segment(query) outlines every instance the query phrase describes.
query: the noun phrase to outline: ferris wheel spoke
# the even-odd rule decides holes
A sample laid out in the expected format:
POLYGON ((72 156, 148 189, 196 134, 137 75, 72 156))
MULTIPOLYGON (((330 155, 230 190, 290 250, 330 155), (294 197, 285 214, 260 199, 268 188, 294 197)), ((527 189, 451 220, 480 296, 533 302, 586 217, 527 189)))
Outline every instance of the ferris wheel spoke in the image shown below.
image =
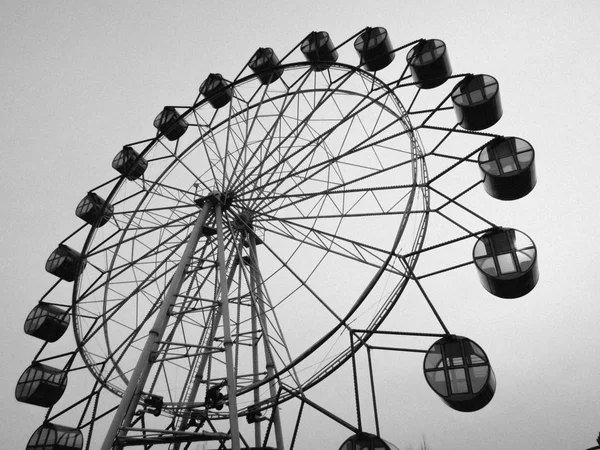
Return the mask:
MULTIPOLYGON (((118 323, 116 316, 128 300, 117 302, 111 307, 106 309, 102 315, 96 317, 94 326, 90 328, 82 341, 83 344, 90 342, 91 339, 95 337, 95 334, 101 331, 105 334, 104 337, 106 339, 108 335, 107 331, 109 324, 114 323, 118 324, 124 328, 128 329, 130 332, 121 344, 113 352, 119 351, 126 343, 131 345, 138 340, 143 339, 144 336, 138 336, 140 330, 157 310, 159 306, 159 296, 154 297, 148 296, 147 299, 150 306, 147 314, 140 320, 137 317, 135 326, 127 326, 118 323)), ((109 345, 107 355, 112 355, 111 347, 109 345)))
MULTIPOLYGON (((49 410, 46 416, 46 421, 51 422, 64 415, 81 405, 86 404, 85 408, 88 409, 90 400, 98 395, 98 389, 95 385, 90 394, 86 395, 77 401, 71 404, 57 412, 53 409, 49 410)), ((85 430, 86 426, 82 425, 83 421, 83 414, 77 427, 85 430)))
MULTIPOLYGON (((321 107, 326 104, 327 100, 334 97, 345 83, 350 80, 352 74, 344 74, 339 78, 337 86, 330 85, 328 89, 322 89, 323 94, 317 103, 313 107, 312 112, 298 123, 295 128, 288 132, 288 136, 295 135, 299 135, 301 130, 303 129, 314 114, 316 114, 321 107)), ((271 178, 279 165, 291 157, 296 156, 299 152, 304 151, 315 142, 310 142, 295 152, 290 152, 293 147, 291 144, 288 151, 277 159, 278 163, 270 168, 263 170, 254 178, 252 178, 256 169, 246 175, 247 179, 245 183, 237 187, 240 191, 247 189, 251 186, 257 184, 257 179, 261 178, 267 175, 271 178)), ((267 159, 272 158, 273 155, 281 149, 281 144, 275 147, 271 153, 267 155, 267 159)))
POLYGON ((444 203, 436 208, 437 211, 440 211, 445 208, 451 205, 457 205, 459 204, 458 200, 462 197, 464 196, 482 183, 482 181, 481 180, 476 182, 459 193, 455 195, 449 199, 444 203))
POLYGON ((194 206, 194 200, 196 199, 196 195, 188 190, 179 188, 158 180, 153 180, 151 189, 142 189, 145 191, 151 190, 153 194, 160 196, 167 200, 172 200, 177 208, 182 208, 194 206), (184 200, 190 203, 183 203, 184 200))
MULTIPOLYGON (((289 166, 289 162, 286 159, 289 153, 297 146, 295 142, 301 139, 302 134, 306 129, 313 138, 317 137, 310 122, 319 111, 326 101, 333 93, 323 90, 318 91, 323 94, 317 99, 317 90, 313 89, 309 91, 302 91, 300 90, 290 97, 289 107, 293 101, 296 103, 296 115, 284 116, 284 110, 280 111, 281 122, 286 125, 287 132, 282 133, 279 137, 279 144, 270 151, 269 155, 278 154, 285 164, 289 166), (305 117, 299 118, 301 102, 306 107, 310 108, 310 113, 305 117), (306 94, 312 92, 314 97, 312 103, 308 98, 306 94), (288 148, 283 152, 279 151, 284 148, 284 143, 288 148), (294 139, 287 143, 291 135, 294 139), (289 122, 296 122, 295 124, 289 122)), ((274 170, 268 179, 273 178, 277 172, 274 170)), ((319 119, 326 122, 329 119, 319 119)), ((258 177, 262 175, 259 172, 258 177)))
MULTIPOLYGON (((286 208, 292 207, 302 215, 306 214, 300 208, 302 203, 312 200, 313 197, 326 197, 330 199, 333 204, 337 204, 335 198, 341 195, 343 208, 344 213, 350 213, 356 209, 360 209, 366 213, 391 213, 399 208, 400 205, 410 193, 414 186, 390 186, 358 188, 352 189, 337 190, 338 185, 326 191, 318 192, 314 194, 283 196, 276 200, 284 200, 291 197, 294 200, 289 202, 278 201, 279 205, 275 209, 272 201, 270 205, 272 208, 265 211, 266 214, 285 213, 286 208), (390 193, 394 191, 400 192, 408 190, 406 194, 398 196, 398 200, 394 203, 390 205, 388 198, 390 193), (373 210, 367 201, 374 200, 378 206, 378 210, 373 210), (385 208, 382 203, 388 204, 385 208), (294 197, 300 197, 300 199, 294 199, 294 197), (344 206, 349 203, 348 207, 344 206), (345 197, 349 197, 347 201, 345 197)), ((350 183, 354 183, 353 179, 350 183)), ((291 214, 290 210, 287 214, 291 214)))
POLYGON ((466 162, 472 163, 473 164, 477 164, 478 160, 470 158, 485 145, 479 148, 479 149, 475 151, 470 153, 469 156, 464 157, 462 156, 457 156, 448 154, 436 153, 434 156, 438 158, 444 158, 453 160, 461 163, 466 162))
MULTIPOLYGON (((389 97, 385 96, 383 103, 381 103, 381 107, 377 116, 377 118, 374 123, 371 130, 368 134, 370 136, 375 136, 379 133, 378 130, 379 124, 383 117, 384 111, 389 111, 387 104, 389 97)), ((383 169, 384 165, 380 159, 378 153, 373 150, 373 154, 377 160, 379 169, 383 169)), ((384 126, 381 130, 382 131, 387 129, 391 126, 384 126)), ((361 121, 361 126, 366 130, 366 126, 361 121)), ((392 123, 396 124, 397 120, 392 123)))
MULTIPOLYGON (((349 182, 342 182, 325 190, 309 193, 302 190, 301 186, 304 182, 309 181, 313 182, 318 181, 314 176, 303 178, 297 177, 295 178, 300 181, 295 185, 300 192, 296 193, 290 193, 290 190, 281 194, 266 196, 259 194, 253 201, 254 205, 259 205, 263 208, 274 203, 279 203, 283 200, 290 199, 297 197, 299 199, 292 202, 286 202, 284 206, 280 206, 276 209, 267 210, 270 214, 275 211, 288 206, 292 206, 296 207, 297 203, 304 202, 318 196, 329 195, 336 192, 334 190, 360 180, 352 180, 349 182)), ((322 184, 327 187, 330 183, 330 179, 327 177, 322 179, 322 184)), ((246 197, 245 200, 252 200, 254 197, 246 197)), ((366 188, 365 191, 373 190, 371 188, 366 188)), ((344 193, 348 191, 340 191, 344 193)), ((362 168, 367 168, 363 166, 362 168)))
MULTIPOLYGON (((258 262, 258 257, 256 251, 256 241, 251 237, 250 248, 251 246, 251 258, 254 263, 250 270, 254 271, 255 281, 250 281, 250 284, 257 288, 259 294, 262 294, 262 298, 258 298, 254 301, 254 305, 258 305, 258 302, 261 302, 256 313, 256 318, 260 323, 260 327, 265 344, 266 353, 273 351, 275 352, 283 366, 290 364, 293 359, 291 355, 276 313, 276 309, 271 300, 268 290, 268 286, 260 272, 258 262), (266 324, 260 319, 266 319, 275 331, 279 337, 278 341, 269 335, 266 324), (272 344, 273 340, 277 342, 286 354, 286 359, 283 358, 272 344), (268 316, 272 311, 273 319, 268 316)), ((299 388, 301 384, 298 379, 295 368, 292 368, 292 375, 299 388)), ((253 280, 251 274, 249 279, 253 280)), ((248 277, 247 273, 243 274, 248 277)), ((275 370, 277 365, 274 365, 275 370)))
MULTIPOLYGON (((299 179, 298 183, 283 193, 288 194, 293 189, 297 189, 299 185, 301 185, 312 179, 317 175, 330 167, 333 163, 337 163, 345 157, 355 154, 360 151, 370 148, 370 145, 363 145, 364 141, 347 151, 339 155, 324 161, 305 168, 299 169, 289 173, 287 177, 267 183, 262 187, 262 192, 269 186, 273 191, 278 186, 288 179, 294 178, 299 179), (271 186, 272 183, 276 186, 271 186)), ((407 164, 411 161, 407 160, 386 169, 375 171, 371 174, 362 175, 359 179, 365 179, 369 177, 369 175, 376 175, 407 164)), ((385 138, 384 140, 392 139, 406 133, 406 131, 385 138)), ((358 179, 345 183, 345 185, 358 181, 358 179)))
MULTIPOLYGON (((177 165, 181 167, 190 175, 194 178, 195 182, 202 186, 205 190, 209 190, 210 187, 206 185, 204 181, 191 169, 188 166, 183 160, 189 152, 184 150, 181 155, 178 155, 168 147, 160 140, 162 146, 169 152, 174 162, 173 163, 177 163, 177 165)), ((197 139, 200 141, 203 141, 202 137, 197 139)))
MULTIPOLYGON (((291 221, 304 220, 327 219, 355 218, 364 217, 376 217, 381 216, 402 215, 418 213, 425 212, 429 212, 425 210, 417 210, 407 213, 404 211, 390 211, 368 212, 347 213, 343 213, 325 214, 320 216, 316 214, 312 215, 292 216, 287 217, 284 219, 291 221)), ((275 220, 281 220, 280 218, 275 220)))
MULTIPOLYGON (((282 181, 287 181, 287 174, 293 172, 295 168, 290 161, 284 161, 277 173, 279 176, 276 178, 282 181)), ((314 127, 310 125, 310 122, 306 121, 306 126, 302 128, 307 131, 309 140, 313 140, 319 137, 319 132, 314 127)), ((328 156, 329 158, 333 157, 334 153, 329 147, 325 140, 320 146, 328 156)), ((343 181, 343 175, 338 166, 334 164, 335 165, 330 166, 338 178, 343 181)), ((311 165, 315 154, 314 151, 307 161, 309 165, 311 165)), ((328 176, 322 180, 324 184, 329 184, 330 177, 328 176)), ((266 181, 268 183, 276 173, 273 171, 273 175, 268 177, 266 181)), ((302 193, 302 191, 300 184, 296 184, 296 185, 302 193)), ((316 181, 316 177, 310 177, 312 181, 316 181)), ((292 149, 295 141, 288 147, 292 149)), ((287 154, 283 154, 284 159, 287 154)), ((302 95, 305 99, 306 95, 302 95)), ((299 131, 296 138, 299 136, 299 131)), ((348 127, 348 133, 350 128, 348 127)), ((347 135, 344 137, 344 141, 347 135)), ((334 103, 335 99, 333 99, 334 103)))
MULTIPOLYGON (((353 107, 349 113, 343 113, 335 97, 332 101, 337 107, 343 117, 343 119, 337 122, 335 126, 326 132, 330 134, 347 121, 350 120, 353 122, 356 117, 359 121, 363 129, 367 135, 367 139, 358 145, 362 145, 370 139, 384 131, 388 128, 397 123, 396 119, 375 133, 368 133, 362 122, 359 114, 363 112, 368 108, 376 105, 382 108, 386 108, 385 104, 381 104, 378 100, 385 94, 383 94, 376 100, 371 99, 366 95, 362 96, 359 102, 353 107), (360 105, 368 99, 372 102, 363 106, 360 105)), ((344 93, 350 94, 348 91, 344 93)), ((376 123, 374 127, 376 127, 376 123)))
POLYGON ((197 213, 191 213, 179 216, 172 220, 170 217, 164 217, 167 222, 163 222, 163 228, 154 222, 156 220, 148 220, 148 216, 153 217, 142 210, 140 214, 130 217, 129 224, 126 234, 133 235, 130 237, 123 237, 119 242, 120 245, 125 244, 137 245, 150 249, 152 244, 145 241, 151 242, 153 239, 159 242, 169 242, 170 240, 179 238, 179 235, 191 226, 190 222, 197 213), (169 237, 165 239, 164 235, 167 230, 169 237))
MULTIPOLYGON (((203 134, 200 140, 204 154, 205 154, 207 161, 211 161, 214 159, 219 159, 220 155, 218 151, 218 147, 216 144, 216 139, 211 128, 207 133, 203 134)), ((216 180, 219 179, 218 166, 215 164, 208 164, 212 180, 216 180)), ((205 182, 202 186, 206 191, 210 191, 209 187, 205 182)))
POLYGON ((171 215, 175 215, 184 218, 193 216, 193 213, 187 214, 181 211, 196 205, 185 204, 181 204, 177 199, 173 205, 171 198, 166 204, 163 203, 160 207, 152 208, 143 207, 142 205, 147 205, 149 201, 153 200, 156 196, 152 195, 146 195, 145 197, 135 210, 126 209, 122 210, 116 210, 113 214, 119 229, 122 229, 131 227, 131 223, 135 223, 134 219, 141 223, 145 218, 145 214, 157 214, 164 211, 170 211, 171 215))
POLYGON ((462 129, 455 125, 452 128, 430 125, 423 124, 415 128, 420 129, 429 130, 442 131, 460 134, 469 135, 474 135, 484 137, 492 138, 499 137, 497 134, 483 131, 478 131, 462 129))
MULTIPOLYGON (((268 96, 268 89, 264 88, 262 94, 262 96, 253 110, 253 115, 244 133, 243 141, 240 152, 240 157, 236 160, 235 164, 232 168, 230 177, 227 180, 227 186, 234 186, 239 178, 245 175, 250 166, 253 161, 262 159, 262 150, 266 141, 271 141, 276 130, 277 118, 271 127, 265 127, 260 120, 262 107, 267 103, 272 103, 268 96), (265 133, 261 139, 252 143, 257 149, 250 151, 249 148, 250 138, 257 124, 262 128, 265 133), (249 157, 245 154, 249 152, 249 157)), ((246 109, 248 115, 250 110, 246 109)))
POLYGON ((130 223, 128 230, 133 231, 157 230, 161 231, 179 226, 178 222, 181 220, 189 219, 193 217, 194 213, 179 215, 172 209, 170 215, 166 215, 153 211, 140 210, 135 216, 133 215, 129 217, 133 219, 130 223), (161 224, 166 224, 166 226, 160 227, 161 224), (173 215, 176 219, 172 220, 173 215))
MULTIPOLYGON (((148 287, 157 282, 158 278, 162 278, 166 277, 174 270, 174 266, 170 267, 166 267, 163 271, 161 268, 174 259, 174 254, 187 242, 182 240, 182 241, 175 244, 160 251, 168 252, 168 254, 159 264, 151 260, 148 264, 153 270, 147 273, 143 271, 142 272, 146 277, 142 280, 136 280, 133 282, 128 280, 124 281, 125 285, 130 283, 139 288, 132 291, 132 295, 136 295, 140 293, 143 295, 148 295, 147 292, 148 287)), ((122 273, 130 267, 138 267, 143 263, 141 259, 128 265, 118 273, 110 278, 114 286, 119 281, 114 281, 122 273)), ((143 258, 150 256, 156 256, 152 251, 143 256, 143 258)))
MULTIPOLYGON (((294 146, 289 146, 290 149, 285 156, 280 159, 277 164, 264 171, 261 175, 269 175, 265 181, 259 185, 257 179, 254 184, 258 187, 257 192, 261 195, 269 186, 271 191, 276 191, 281 184, 286 181, 295 179, 298 175, 295 170, 298 167, 312 158, 311 152, 306 150, 320 141, 322 137, 318 136, 302 146, 296 151, 290 151, 294 146), (300 160, 293 165, 290 161, 292 157, 293 157, 301 153, 306 153, 306 155, 300 158, 300 160), (277 174, 284 175, 286 176, 280 176, 274 179, 277 174), (285 171, 285 167, 289 167, 289 169, 285 171)), ((295 186, 297 189, 298 185, 295 186)), ((306 179, 310 177, 309 175, 306 179)))
POLYGON ((243 110, 243 116, 237 117, 238 120, 229 124, 228 128, 230 132, 226 138, 227 140, 225 144, 227 149, 227 161, 231 161, 227 166, 223 164, 222 172, 223 180, 223 186, 230 186, 231 184, 232 177, 234 177, 241 161, 245 158, 246 152, 246 147, 253 144, 248 141, 254 122, 248 125, 246 117, 248 116, 248 112, 243 110), (243 129, 241 124, 245 124, 246 130, 243 129), (226 169, 232 167, 228 170, 226 169))
MULTIPOLYGON (((182 244, 181 242, 174 244, 169 247, 165 247, 164 242, 157 245, 154 249, 150 249, 147 253, 129 261, 120 255, 118 258, 126 262, 119 266, 115 266, 113 261, 112 265, 105 270, 103 274, 106 278, 104 281, 97 279, 83 290, 80 295, 79 299, 83 300, 102 289, 105 284, 109 282, 115 287, 122 283, 126 285, 138 281, 137 279, 133 281, 126 278, 122 281, 118 278, 128 274, 130 270, 134 268, 149 278, 162 267, 162 264, 157 266, 154 262, 148 262, 144 263, 143 260, 152 257, 156 257, 162 253, 170 250, 172 255, 182 244), (141 266, 144 264, 155 266, 155 270, 146 273, 141 266)), ((166 274, 173 269, 168 269, 163 273, 166 274)), ((118 251, 114 251, 114 256, 118 255, 118 251)), ((135 271, 131 271, 134 277, 136 276, 135 271)), ((110 249, 107 253, 113 253, 110 249)))
POLYGON ((254 143, 256 149, 251 152, 250 157, 246 158, 246 153, 249 149, 250 136, 251 136, 257 123, 263 128, 259 119, 261 116, 261 112, 265 104, 272 102, 268 97, 268 87, 262 87, 256 91, 255 95, 262 89, 261 95, 256 104, 250 105, 254 95, 248 100, 248 107, 244 109, 244 114, 249 115, 251 110, 253 114, 250 120, 250 124, 246 124, 247 128, 244 133, 245 137, 239 153, 246 159, 241 166, 242 158, 238 158, 231 170, 231 174, 228 178, 224 178, 224 186, 235 189, 236 179, 245 174, 249 168, 249 164, 257 158, 257 154, 260 154, 264 142, 269 139, 271 133, 275 128, 273 127, 270 132, 266 130, 265 135, 258 141, 254 143))
MULTIPOLYGON (((389 250, 379 249, 371 245, 320 230, 291 221, 284 221, 279 228, 265 228, 265 232, 267 231, 290 240, 316 248, 321 250, 356 262, 357 263, 367 265, 378 269, 385 260, 385 256, 389 255, 389 250)), ((402 274, 391 267, 386 269, 392 273, 402 274)))
MULTIPOLYGON (((120 266, 113 263, 106 271, 108 274, 107 280, 114 282, 119 281, 118 277, 125 274, 127 270, 136 267, 144 274, 149 275, 142 269, 145 264, 151 267, 155 265, 155 261, 160 255, 165 254, 172 255, 186 243, 182 240, 169 243, 172 238, 174 240, 179 238, 178 234, 182 233, 187 229, 183 228, 165 240, 152 247, 144 243, 140 245, 145 253, 139 256, 132 256, 132 260, 128 260, 118 252, 119 248, 113 252, 115 257, 124 261, 120 266)), ((139 241, 133 241, 134 243, 139 243, 139 241)))
MULTIPOLYGON (((427 124, 434 116, 437 113, 444 110, 453 109, 452 107, 448 107, 444 108, 443 105, 452 97, 452 92, 449 92, 435 107, 428 110, 422 111, 413 111, 411 114, 413 117, 420 114, 427 113, 427 115, 420 124, 419 128, 422 127, 427 126, 427 124)), ((457 128, 456 126, 453 128, 457 128)))
POLYGON ((327 303, 317 292, 310 288, 310 287, 303 277, 298 274, 284 259, 277 254, 277 252, 266 243, 263 243, 269 254, 276 258, 276 259, 288 273, 292 275, 295 279, 317 302, 321 304, 326 311, 340 323, 344 323, 343 319, 338 315, 329 307, 327 303))
MULTIPOLYGON (((225 178, 227 173, 223 170, 225 158, 231 155, 222 154, 220 143, 219 136, 228 131, 221 128, 224 126, 231 127, 232 125, 240 130, 240 135, 248 135, 238 124, 243 123, 248 129, 249 111, 261 105, 249 105, 237 96, 233 98, 240 103, 246 103, 246 106, 241 106, 236 109, 234 102, 230 102, 230 112, 227 118, 218 123, 208 126, 208 130, 201 136, 200 141, 204 150, 204 154, 209 162, 209 169, 215 182, 221 178, 225 178)), ((243 153, 246 146, 242 146, 239 152, 236 150, 231 153, 243 153)), ((192 145, 185 153, 193 149, 192 145)))
MULTIPOLYGON (((254 203, 263 205, 263 209, 268 206, 278 203, 277 207, 273 207, 265 210, 265 214, 271 214, 289 207, 297 208, 300 203, 308 201, 315 197, 324 196, 333 196, 338 195, 375 193, 375 192, 399 190, 411 190, 419 186, 414 184, 406 185, 375 186, 367 186, 363 188, 352 188, 344 189, 346 186, 360 182, 379 174, 375 173, 365 175, 331 187, 326 190, 307 193, 288 193, 268 196, 248 197, 243 200, 252 200, 254 203)), ((396 168, 406 165, 406 162, 402 162, 393 167, 396 168)), ((396 203, 392 208, 398 206, 396 203)))
MULTIPOLYGON (((181 209, 197 208, 197 204, 188 204, 186 205, 164 206, 152 208, 145 208, 144 212, 148 213, 157 212, 171 211, 181 209)), ((112 214, 117 215, 122 215, 126 217, 131 217, 131 215, 140 212, 137 210, 132 210, 116 211, 112 214)), ((188 218, 192 216, 192 214, 188 214, 190 215, 180 216, 180 218, 188 218)))
MULTIPOLYGON (((368 180, 378 175, 382 175, 383 174, 410 164, 410 160, 404 160, 379 171, 368 174, 362 175, 354 179, 340 183, 324 191, 317 192, 315 195, 330 195, 337 192, 345 193, 348 192, 357 192, 361 189, 343 189, 348 186, 368 180)), ((385 187, 371 186, 365 188, 368 190, 375 191, 387 188, 385 187)), ((416 186, 411 184, 412 185, 395 185, 399 188, 406 188, 411 189, 416 186)), ((282 196, 289 195, 294 195, 287 192, 282 196)), ((278 196, 271 197, 278 200, 279 196, 278 196)), ((305 201, 308 197, 302 199, 299 201, 305 201)))
POLYGON ((465 162, 477 163, 477 161, 469 160, 474 154, 479 152, 485 145, 484 145, 475 150, 467 155, 463 157, 456 157, 449 155, 445 155, 437 154, 434 156, 438 157, 451 159, 457 161, 452 164, 441 171, 430 179, 428 183, 432 184, 436 181, 449 173, 454 169, 465 162))
POLYGON ((49 362, 55 360, 62 360, 67 359, 67 364, 66 362, 65 367, 69 367, 69 371, 73 371, 74 369, 68 365, 72 362, 74 356, 78 353, 76 348, 75 350, 68 352, 58 354, 54 354, 50 356, 43 358, 36 358, 37 361, 41 363, 49 362))
MULTIPOLYGON (((446 200, 448 202, 442 207, 446 207, 450 204, 455 205, 464 211, 489 225, 491 227, 498 227, 496 225, 479 214, 476 213, 471 209, 465 206, 456 200, 450 197, 439 190, 431 186, 428 186, 431 190, 446 200)), ((440 210, 441 208, 435 210, 438 214, 442 214, 440 210)))
MULTIPOLYGON (((97 379, 105 386, 113 384, 120 379, 126 386, 128 382, 127 374, 134 369, 121 369, 121 361, 131 350, 140 351, 141 349, 135 344, 145 337, 139 335, 139 327, 132 330, 125 337, 113 350, 113 345, 109 345, 104 353, 96 353, 89 350, 88 345, 98 332, 105 332, 106 325, 106 321, 102 321, 99 328, 90 328, 87 334, 80 344, 87 366, 94 371, 96 367, 100 366, 97 379), (95 359, 103 362, 95 364, 90 362, 95 359), (105 373, 106 365, 109 361, 111 365, 105 373)), ((144 319, 144 323, 150 319, 150 315, 144 319)), ((117 393, 119 391, 113 388, 113 392, 117 393)))
MULTIPOLYGON (((275 119, 269 118, 273 123, 267 126, 263 125, 259 115, 259 110, 255 112, 248 135, 251 133, 256 122, 258 122, 264 132, 264 137, 257 143, 256 148, 250 155, 241 170, 237 171, 239 174, 236 179, 232 179, 230 183, 236 190, 236 184, 242 174, 246 179, 252 176, 258 171, 257 178, 260 178, 264 164, 256 164, 254 168, 249 167, 252 162, 269 160, 273 158, 277 151, 290 135, 296 134, 298 135, 306 120, 296 125, 296 128, 287 133, 287 136, 283 138, 279 135, 279 144, 272 148, 272 144, 278 128, 283 121, 286 112, 297 100, 298 93, 294 93, 287 96, 277 96, 273 98, 267 98, 270 104, 275 111, 275 119), (274 101, 283 99, 283 105, 279 109, 274 101)), ((308 79, 308 73, 302 79, 301 87, 308 79)), ((266 102, 263 97, 260 103, 266 102)), ((267 90, 264 91, 266 96, 267 90)), ((293 142, 290 146, 292 148, 293 142)))
POLYGON ((230 143, 231 139, 230 138, 232 131, 231 121, 225 128, 226 135, 225 138, 225 145, 223 150, 223 154, 220 155, 222 162, 223 160, 222 169, 222 175, 221 186, 228 186, 227 172, 228 174, 228 167, 233 151, 230 150, 230 143))
MULTIPOLYGON (((267 374, 267 378, 272 379, 269 383, 269 391, 271 399, 277 399, 279 395, 274 378, 277 367, 273 358, 273 352, 278 357, 280 361, 283 361, 278 351, 273 345, 274 340, 268 329, 265 319, 269 319, 267 315, 265 302, 272 307, 266 287, 261 277, 256 249, 256 241, 253 235, 249 235, 249 239, 251 268, 250 281, 251 292, 255 294, 254 304, 256 309, 254 316, 260 324, 264 346, 267 374)), ((282 442, 282 436, 281 425, 279 415, 276 409, 274 409, 272 418, 278 442, 282 442)), ((254 385, 257 379, 256 370, 255 374, 252 378, 250 386, 254 385)), ((255 388, 254 395, 254 401, 259 400, 259 395, 255 388)), ((253 334, 255 334, 256 328, 255 322, 253 322, 253 334)), ((286 342, 282 334, 280 334, 282 342, 286 342)), ((256 359, 254 359, 254 369, 257 368, 256 359)), ((278 322, 276 321, 275 329, 277 330, 278 322)), ((286 361, 281 363, 285 365, 286 361)))
MULTIPOLYGON (((411 113, 412 109, 420 95, 422 91, 423 90, 420 89, 416 90, 409 104, 408 108, 406 108, 406 113, 409 114, 411 113)), ((398 85, 400 81, 399 79, 398 83, 398 85)))
MULTIPOLYGON (((149 297, 148 287, 154 285, 157 279, 155 275, 157 274, 163 265, 165 265, 169 258, 166 258, 162 263, 155 265, 154 270, 147 274, 144 280, 136 280, 135 282, 125 281, 125 286, 131 284, 137 287, 130 294, 115 300, 115 305, 109 308, 105 308, 102 314, 102 320, 99 326, 104 327, 113 317, 130 299, 134 298, 138 299, 138 293, 147 298, 151 304, 156 304, 158 297, 149 297)), ((84 308, 83 304, 88 305, 91 303, 85 299, 103 286, 98 287, 86 293, 80 297, 79 304, 79 308, 84 308)), ((174 268, 167 268, 159 276, 166 276, 174 268)), ((103 303, 106 305, 109 300, 107 295, 109 291, 107 288, 103 303)), ((118 274, 113 277, 109 277, 109 280, 113 280, 127 269, 126 267, 118 274)), ((172 256, 183 243, 182 243, 170 252, 172 256)), ((115 294, 120 295, 121 290, 116 290, 115 294)), ((111 286, 115 286, 114 281, 111 286)))
MULTIPOLYGON (((336 156, 334 156, 329 159, 302 169, 299 169, 291 173, 290 176, 296 176, 306 173, 303 180, 308 180, 327 168, 333 163, 344 164, 343 158, 350 156, 367 149, 371 149, 376 145, 399 136, 406 133, 406 132, 401 132, 370 144, 365 144, 370 138, 370 137, 336 156), (316 168, 317 170, 308 174, 309 171, 315 170, 316 168)), ((377 169, 373 168, 374 173, 380 173, 382 169, 377 169)))

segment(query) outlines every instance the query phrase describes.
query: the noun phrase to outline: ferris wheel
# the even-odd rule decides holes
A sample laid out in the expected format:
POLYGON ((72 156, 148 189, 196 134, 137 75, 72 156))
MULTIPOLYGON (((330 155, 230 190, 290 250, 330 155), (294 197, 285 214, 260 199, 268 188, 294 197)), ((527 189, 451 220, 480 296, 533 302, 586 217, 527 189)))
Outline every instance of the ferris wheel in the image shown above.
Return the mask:
MULTIPOLYGON (((485 406, 495 394, 495 377, 488 356, 476 342, 450 332, 427 292, 426 281, 447 272, 473 264, 484 288, 498 297, 513 298, 528 294, 538 281, 536 246, 524 232, 498 226, 471 208, 468 198, 481 194, 508 201, 526 196, 535 186, 534 148, 524 139, 483 132, 502 118, 498 80, 489 75, 453 74, 446 45, 439 39, 420 39, 395 48, 385 28, 365 28, 336 46, 326 32, 312 32, 280 60, 272 48, 259 48, 232 80, 214 72, 201 83, 197 97, 188 105, 166 105, 153 122, 157 135, 125 145, 111 161, 116 177, 88 191, 75 210, 83 225, 58 245, 46 262, 46 270, 59 278, 25 319, 25 332, 44 343, 17 383, 16 400, 48 409, 45 419, 26 445, 27 450, 142 447, 189 448, 193 442, 210 441, 217 448, 293 448, 294 439, 283 435, 280 411, 290 399, 316 407, 309 390, 349 361, 375 335, 410 285, 419 292, 440 327, 436 330, 387 332, 435 339, 425 352, 423 371, 426 382, 445 403, 458 411, 475 411, 485 406), (355 60, 344 62, 340 56, 354 45, 355 60)), ((394 447, 379 436, 350 425, 355 432, 342 446, 345 450, 394 447)))

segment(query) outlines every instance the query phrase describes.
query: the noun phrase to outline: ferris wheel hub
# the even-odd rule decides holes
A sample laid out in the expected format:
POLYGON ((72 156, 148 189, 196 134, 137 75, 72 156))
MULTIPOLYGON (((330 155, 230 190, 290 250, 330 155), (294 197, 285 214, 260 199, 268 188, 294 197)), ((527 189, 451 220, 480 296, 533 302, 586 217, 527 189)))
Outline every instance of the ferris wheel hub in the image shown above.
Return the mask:
POLYGON ((195 202, 199 207, 203 207, 206 201, 212 204, 212 206, 220 205, 223 211, 227 211, 231 207, 234 197, 233 193, 229 192, 213 191, 211 193, 203 197, 200 197, 195 200, 195 202))

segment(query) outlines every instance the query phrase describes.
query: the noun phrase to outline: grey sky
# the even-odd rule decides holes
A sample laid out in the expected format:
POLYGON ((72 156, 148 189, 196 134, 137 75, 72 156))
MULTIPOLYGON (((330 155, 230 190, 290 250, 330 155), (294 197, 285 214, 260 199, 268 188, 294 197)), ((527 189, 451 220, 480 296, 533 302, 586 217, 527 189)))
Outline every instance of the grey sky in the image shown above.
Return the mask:
MULTIPOLYGON (((366 26, 386 26, 395 46, 423 37, 444 39, 455 71, 493 74, 500 82, 505 115, 493 131, 526 139, 536 148, 538 185, 527 198, 506 204, 490 199, 484 212, 501 224, 523 230, 533 238, 539 249, 540 283, 530 295, 518 300, 496 299, 482 289, 471 270, 460 274, 460 294, 451 295, 452 277, 443 279, 444 286, 432 287, 444 316, 456 332, 470 337, 482 345, 490 357, 499 383, 495 399, 483 411, 467 415, 450 410, 430 391, 422 377, 420 357, 379 355, 382 436, 402 449, 425 437, 434 449, 583 449, 592 445, 600 427, 600 386, 598 277, 593 269, 598 257, 597 231, 598 207, 596 168, 600 165, 597 140, 600 94, 597 84, 600 4, 592 0, 507 2, 473 1, 440 2, 398 1, 313 1, 291 3, 270 1, 193 2, 126 1, 110 3, 86 1, 5 2, 0 29, 2 58, 1 81, 2 163, 0 167, 3 214, 1 238, 5 312, 2 323, 2 418, 5 448, 22 448, 43 418, 43 410, 14 401, 14 385, 40 346, 21 331, 25 316, 54 281, 44 270, 44 262, 57 243, 81 224, 72 212, 88 189, 115 176, 109 162, 124 143, 153 136, 152 119, 165 104, 186 105, 195 98, 199 84, 211 72, 220 72, 232 79, 258 47, 271 47, 282 56, 312 30, 325 30, 338 42, 366 26), (471 278, 466 289, 461 281, 471 278)), ((333 436, 313 418, 315 429, 303 444, 337 449, 347 432, 336 430, 333 436)), ((323 389, 321 396, 333 410, 342 412, 353 404, 341 398, 352 390, 341 387, 337 390, 323 389)), ((351 383, 346 373, 335 376, 335 383, 351 383)), ((408 305, 405 314, 419 314, 408 305)))

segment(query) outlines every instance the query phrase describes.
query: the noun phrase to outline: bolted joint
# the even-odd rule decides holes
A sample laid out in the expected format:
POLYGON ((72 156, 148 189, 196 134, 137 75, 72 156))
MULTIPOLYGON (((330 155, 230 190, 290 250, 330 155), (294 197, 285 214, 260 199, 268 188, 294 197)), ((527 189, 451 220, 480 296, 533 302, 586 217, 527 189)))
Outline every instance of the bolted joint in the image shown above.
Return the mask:
POLYGON ((186 429, 193 428, 199 429, 203 427, 207 419, 207 418, 206 414, 202 411, 192 411, 190 415, 190 417, 189 421, 186 426, 186 429))
POLYGON ((253 229, 252 219, 252 215, 249 211, 245 211, 235 217, 233 222, 233 226, 238 230, 245 234, 247 234, 249 230, 253 229))
POLYGON ((263 416, 262 412, 257 405, 252 405, 248 407, 246 415, 246 419, 249 424, 260 422, 261 422, 268 419, 267 417, 263 416))
POLYGON ((144 400, 144 404, 147 411, 157 417, 161 414, 164 404, 164 400, 162 396, 152 394, 148 394, 144 400))
POLYGON ((225 386, 225 382, 221 383, 213 386, 206 390, 205 403, 206 407, 210 409, 213 408, 219 410, 223 409, 224 405, 226 404, 226 400, 225 395, 221 393, 221 389, 225 386))

